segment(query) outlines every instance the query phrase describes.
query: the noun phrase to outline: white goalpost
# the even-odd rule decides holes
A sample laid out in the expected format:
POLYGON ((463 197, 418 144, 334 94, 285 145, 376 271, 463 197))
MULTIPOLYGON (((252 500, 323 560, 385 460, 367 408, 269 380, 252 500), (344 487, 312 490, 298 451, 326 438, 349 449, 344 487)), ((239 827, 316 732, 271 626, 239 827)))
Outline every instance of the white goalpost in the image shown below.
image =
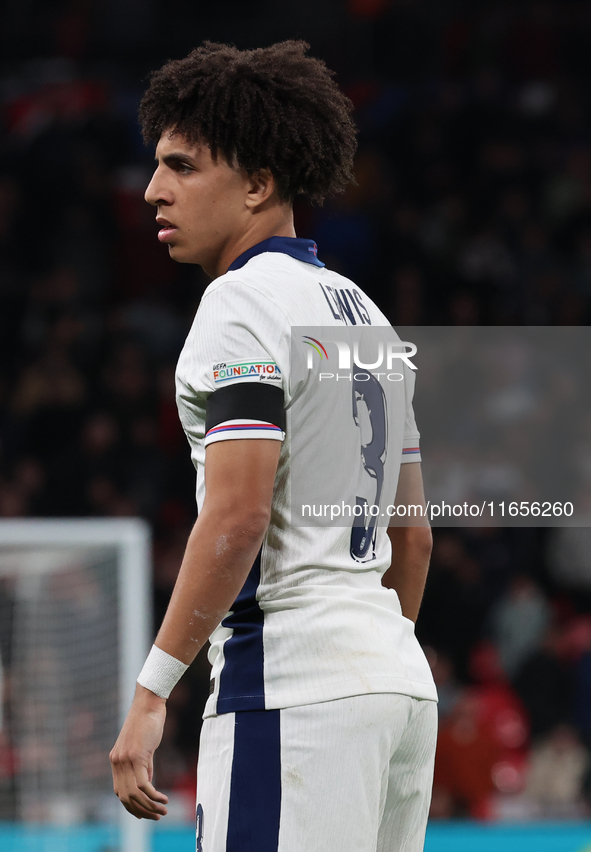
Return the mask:
POLYGON ((151 567, 149 527, 140 519, 28 520, 0 521, 0 714, 0 755, 3 749, 10 765, 9 782, 0 784, 0 826, 12 825, 15 832, 47 826, 53 839, 41 847, 52 852, 99 848, 75 838, 77 828, 95 826, 108 840, 108 848, 123 852, 148 852, 150 824, 129 815, 113 795, 108 755, 130 705, 137 677, 151 642, 151 567))

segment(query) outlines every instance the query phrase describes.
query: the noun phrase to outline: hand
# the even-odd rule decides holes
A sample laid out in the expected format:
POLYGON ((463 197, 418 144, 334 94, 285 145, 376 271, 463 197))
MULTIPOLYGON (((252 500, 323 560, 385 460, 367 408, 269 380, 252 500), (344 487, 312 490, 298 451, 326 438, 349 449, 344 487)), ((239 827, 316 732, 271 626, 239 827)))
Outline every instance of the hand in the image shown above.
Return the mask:
POLYGON ((126 809, 136 817, 157 820, 167 814, 167 796, 157 791, 152 784, 153 770, 153 755, 161 741, 166 713, 166 701, 138 684, 132 705, 118 738, 110 754, 112 769, 114 791, 126 809))

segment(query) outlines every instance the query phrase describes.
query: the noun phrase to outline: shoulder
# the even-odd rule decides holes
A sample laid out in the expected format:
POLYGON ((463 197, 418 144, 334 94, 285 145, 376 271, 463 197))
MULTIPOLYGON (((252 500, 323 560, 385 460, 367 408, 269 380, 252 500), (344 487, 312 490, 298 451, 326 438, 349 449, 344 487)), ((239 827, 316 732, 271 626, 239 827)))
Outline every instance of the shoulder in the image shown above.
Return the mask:
POLYGON ((199 310, 203 314, 220 316, 228 321, 236 317, 248 323, 254 319, 263 323, 268 321, 275 327, 279 326, 284 330, 294 324, 302 324, 302 308, 313 300, 317 288, 318 269, 279 252, 266 252, 252 258, 240 270, 232 270, 212 282, 204 293, 199 310))
POLYGON ((290 256, 280 252, 264 252, 253 257, 240 269, 229 271, 212 282, 205 292, 208 294, 226 288, 228 284, 240 284, 246 287, 262 293, 272 299, 277 290, 281 288, 281 282, 287 280, 306 280, 308 271, 313 268, 290 256))
POLYGON ((206 363, 215 370, 216 366, 245 360, 266 358, 274 361, 278 360, 281 342, 289 338, 289 322, 284 311, 274 298, 269 277, 256 274, 250 269, 244 268, 228 272, 211 282, 204 293, 178 362, 177 376, 192 372, 195 364, 206 363))
POLYGON ((217 310, 222 311, 223 315, 230 318, 240 312, 245 319, 249 316, 249 309, 266 312, 280 309, 280 300, 276 297, 281 286, 281 281, 277 276, 277 270, 270 269, 268 265, 256 264, 256 269, 250 268, 256 259, 248 264, 249 268, 245 268, 229 272, 212 281, 203 294, 197 314, 210 313, 217 310))

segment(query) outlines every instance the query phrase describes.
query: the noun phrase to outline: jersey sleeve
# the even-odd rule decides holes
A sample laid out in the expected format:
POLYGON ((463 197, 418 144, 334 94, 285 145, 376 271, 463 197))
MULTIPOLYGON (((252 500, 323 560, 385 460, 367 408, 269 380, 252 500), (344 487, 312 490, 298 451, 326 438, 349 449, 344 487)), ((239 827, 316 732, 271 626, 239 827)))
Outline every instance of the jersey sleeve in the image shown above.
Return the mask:
POLYGON ((414 393, 415 377, 414 373, 405 367, 406 398, 406 408, 404 434, 402 452, 401 463, 420 462, 421 458, 419 441, 420 435, 416 424, 412 402, 414 393))
POLYGON ((250 438, 283 440, 285 436, 285 397, 289 376, 289 337, 285 316, 273 302, 255 288, 240 281, 227 280, 219 283, 204 295, 190 334, 191 345, 185 349, 177 371, 177 378, 185 392, 198 394, 205 398, 205 447, 216 441, 250 438))

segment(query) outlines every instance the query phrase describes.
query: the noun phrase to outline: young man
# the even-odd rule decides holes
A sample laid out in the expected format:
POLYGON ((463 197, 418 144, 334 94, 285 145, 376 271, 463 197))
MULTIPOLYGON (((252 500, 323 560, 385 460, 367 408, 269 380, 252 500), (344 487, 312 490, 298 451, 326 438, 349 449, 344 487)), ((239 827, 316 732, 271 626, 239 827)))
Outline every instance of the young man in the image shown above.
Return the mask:
MULTIPOLYGON (((355 137, 349 104, 323 63, 306 56, 307 44, 287 42, 251 52, 209 43, 154 74, 139 111, 145 137, 156 143, 157 166, 145 199, 157 208, 158 235, 176 261, 199 264, 214 279, 205 293, 177 366, 178 407, 196 468, 199 517, 191 533, 167 614, 140 677, 132 707, 111 755, 115 793, 137 818, 157 819, 166 814, 166 797, 152 785, 153 754, 161 740, 167 694, 210 636, 213 689, 205 713, 198 768, 197 849, 203 852, 395 852, 422 850, 430 794, 436 723, 435 687, 413 630, 423 590, 431 547, 429 526, 378 528, 368 522, 307 528, 292 521, 292 479, 313 478, 325 455, 338 454, 322 484, 353 504, 360 475, 379 485, 379 499, 424 502, 409 369, 397 374, 398 405, 387 410, 388 396, 368 373, 373 395, 357 384, 345 403, 324 404, 317 369, 307 372, 292 351, 295 327, 389 327, 386 318, 354 284, 323 267, 312 241, 295 238, 291 203, 300 192, 317 202, 351 182, 355 137), (365 438, 356 438, 364 417, 372 425, 365 438), (294 427, 297 406, 304 416, 294 427)), ((322 358, 322 341, 307 335, 322 358)))

